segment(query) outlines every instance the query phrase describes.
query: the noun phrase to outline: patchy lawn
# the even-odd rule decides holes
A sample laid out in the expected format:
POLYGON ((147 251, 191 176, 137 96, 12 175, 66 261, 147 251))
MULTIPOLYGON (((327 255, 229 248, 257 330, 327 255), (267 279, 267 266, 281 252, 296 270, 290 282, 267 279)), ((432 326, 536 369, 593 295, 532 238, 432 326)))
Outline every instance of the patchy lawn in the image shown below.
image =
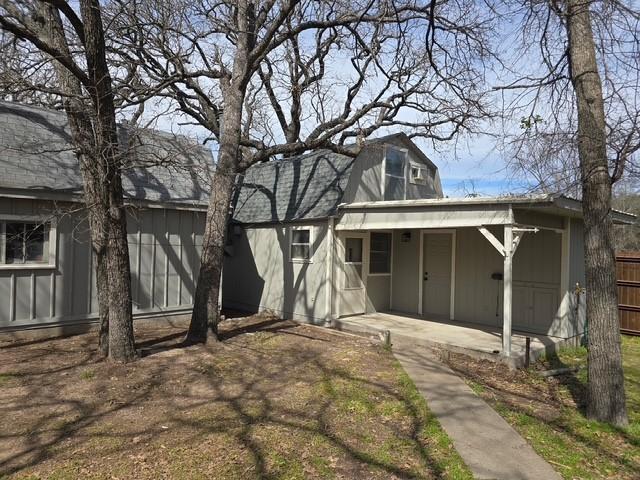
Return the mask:
POLYGON ((623 336, 623 357, 625 372, 627 400, 630 425, 628 429, 621 430, 597 422, 589 421, 582 414, 585 403, 586 369, 581 369, 577 373, 548 378, 541 377, 537 371, 565 366, 586 366, 586 352, 584 348, 562 350, 557 357, 539 362, 528 371, 509 371, 506 367, 483 361, 476 361, 461 355, 451 355, 447 363, 464 377, 479 395, 486 400, 513 426, 527 439, 538 453, 553 465, 556 470, 566 479, 638 479, 640 475, 640 337, 623 336))
POLYGON ((363 339, 258 316, 223 322, 224 343, 177 348, 186 326, 137 326, 136 337, 148 354, 136 363, 122 366, 99 361, 94 352, 94 333, 65 339, 0 344, 0 477, 39 479, 109 478, 118 479, 280 478, 284 479, 379 478, 472 478, 412 383, 388 351, 363 339))

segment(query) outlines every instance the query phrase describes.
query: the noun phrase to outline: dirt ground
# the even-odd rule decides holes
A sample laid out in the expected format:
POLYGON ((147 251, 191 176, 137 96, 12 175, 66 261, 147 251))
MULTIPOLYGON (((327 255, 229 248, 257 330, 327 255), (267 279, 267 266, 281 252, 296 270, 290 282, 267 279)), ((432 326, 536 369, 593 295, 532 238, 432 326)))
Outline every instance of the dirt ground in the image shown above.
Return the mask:
POLYGON ((257 315, 246 319, 226 320, 222 325, 223 342, 185 348, 179 345, 187 324, 136 326, 136 339, 145 356, 129 365, 116 365, 100 360, 95 353, 95 333, 60 339, 0 343, 0 478, 107 478, 111 479, 280 478, 469 478, 469 473, 413 386, 388 351, 361 338, 257 315))

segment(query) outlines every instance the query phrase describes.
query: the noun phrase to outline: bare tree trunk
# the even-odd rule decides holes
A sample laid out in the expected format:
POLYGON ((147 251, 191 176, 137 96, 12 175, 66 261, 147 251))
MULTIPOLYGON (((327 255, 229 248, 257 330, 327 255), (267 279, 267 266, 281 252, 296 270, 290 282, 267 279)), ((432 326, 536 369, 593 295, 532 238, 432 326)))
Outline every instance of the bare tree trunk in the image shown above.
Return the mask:
POLYGON ((212 190, 209 202, 201 256, 201 262, 196 287, 192 316, 186 340, 188 342, 206 342, 209 335, 211 339, 218 340, 218 334, 217 328, 219 309, 219 297, 221 273, 224 259, 224 251, 230 202, 232 197, 234 174, 230 171, 221 172, 218 168, 213 177, 212 190))
MULTIPOLYGON (((132 360, 136 357, 133 328, 129 258, 126 228, 126 216, 122 196, 121 167, 122 162, 119 151, 114 99, 108 67, 106 62, 104 35, 99 5, 96 0, 81 0, 79 4, 83 20, 85 54, 91 86, 87 87, 91 100, 92 111, 90 115, 82 99, 83 95, 81 83, 68 69, 56 62, 55 69, 62 90, 70 95, 63 100, 73 138, 78 154, 83 177, 84 199, 87 206, 93 251, 96 256, 96 273, 100 320, 99 351, 114 361, 125 362, 132 360)), ((66 55, 71 55, 59 14, 53 6, 43 6, 49 18, 47 33, 55 46, 66 55)))
POLYGON ((252 20, 254 15, 253 5, 245 0, 239 0, 237 18, 238 26, 238 36, 231 77, 222 82, 222 88, 225 100, 223 119, 219 139, 220 148, 216 170, 214 174, 207 212, 200 267, 197 283, 191 322, 186 338, 186 342, 206 342, 209 334, 213 339, 218 340, 219 296, 230 205, 239 162, 243 107, 248 79, 248 59, 254 40, 252 30, 255 26, 252 20))
POLYGON ((105 252, 97 252, 94 247, 96 262, 96 285, 98 302, 99 320, 100 325, 99 327, 98 350, 103 357, 107 357, 109 353, 109 283, 105 252))
POLYGON ((243 96, 240 90, 229 88, 226 93, 225 116, 220 136, 220 148, 217 166, 213 178, 208 208, 198 277, 191 321, 186 340, 190 342, 206 342, 208 335, 217 340, 217 328, 219 313, 219 295, 229 213, 238 161, 240 138, 243 96))
POLYGON ((113 167, 118 172, 113 172, 109 179, 111 183, 109 187, 110 205, 108 218, 107 267, 109 282, 109 358, 114 361, 127 362, 136 358, 132 312, 131 276, 126 226, 126 213, 122 198, 122 185, 119 167, 113 167))
POLYGON ((618 316, 614 250, 612 245, 611 196, 611 180, 608 170, 604 106, 601 82, 596 59, 594 40, 588 2, 581 0, 569 0, 567 22, 571 73, 578 109, 578 145, 581 169, 585 231, 585 255, 587 298, 586 311, 589 326, 588 335, 588 400, 587 415, 591 418, 621 426, 628 424, 626 411, 618 316))

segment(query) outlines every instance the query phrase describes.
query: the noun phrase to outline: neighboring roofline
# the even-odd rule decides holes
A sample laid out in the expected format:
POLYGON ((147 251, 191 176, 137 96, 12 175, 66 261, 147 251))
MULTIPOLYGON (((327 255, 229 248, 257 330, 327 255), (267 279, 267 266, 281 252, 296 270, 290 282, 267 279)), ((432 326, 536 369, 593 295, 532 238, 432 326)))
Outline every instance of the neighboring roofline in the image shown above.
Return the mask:
MULTIPOLYGON (((83 197, 82 193, 72 193, 53 190, 47 190, 19 188, 9 188, 0 186, 0 198, 5 198, 34 200, 67 202, 72 203, 84 203, 83 197)), ((124 196, 123 200, 126 206, 133 206, 141 208, 162 208, 176 210, 207 211, 208 202, 187 201, 179 202, 146 200, 128 196, 124 196)))
MULTIPOLYGON (((166 140, 177 139, 188 144, 188 146, 197 147, 210 154, 211 153, 210 149, 193 138, 185 135, 153 128, 136 126, 124 121, 117 122, 117 127, 125 129, 126 128, 136 131, 149 133, 168 139, 166 140)), ((48 108, 40 105, 34 105, 22 102, 16 101, 0 100, 0 104, 11 106, 19 106, 20 108, 29 109, 50 114, 57 115, 61 117, 67 118, 65 111, 52 108, 48 108)))
MULTIPOLYGON (((484 197, 447 198, 437 199, 400 200, 392 201, 358 202, 338 205, 338 210, 353 210, 387 208, 404 208, 450 206, 485 205, 516 205, 522 207, 553 206, 563 210, 570 211, 582 215, 582 202, 566 196, 549 194, 537 194, 539 195, 516 196, 484 197)), ((637 219, 636 215, 630 213, 612 209, 613 218, 616 223, 631 225, 636 223, 637 219)))

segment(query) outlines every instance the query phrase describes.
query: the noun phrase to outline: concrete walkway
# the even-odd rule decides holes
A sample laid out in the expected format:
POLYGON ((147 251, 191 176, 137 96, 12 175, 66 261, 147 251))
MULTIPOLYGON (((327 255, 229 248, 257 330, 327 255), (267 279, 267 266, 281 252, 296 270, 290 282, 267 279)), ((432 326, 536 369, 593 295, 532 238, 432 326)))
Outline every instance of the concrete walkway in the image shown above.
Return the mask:
POLYGON ((516 480, 561 480, 560 475, 532 449, 529 445, 511 426, 469 388, 464 381, 439 360, 435 356, 428 347, 417 342, 392 336, 394 354, 426 400, 430 409, 438 419, 443 428, 452 440, 456 449, 477 479, 516 480))

